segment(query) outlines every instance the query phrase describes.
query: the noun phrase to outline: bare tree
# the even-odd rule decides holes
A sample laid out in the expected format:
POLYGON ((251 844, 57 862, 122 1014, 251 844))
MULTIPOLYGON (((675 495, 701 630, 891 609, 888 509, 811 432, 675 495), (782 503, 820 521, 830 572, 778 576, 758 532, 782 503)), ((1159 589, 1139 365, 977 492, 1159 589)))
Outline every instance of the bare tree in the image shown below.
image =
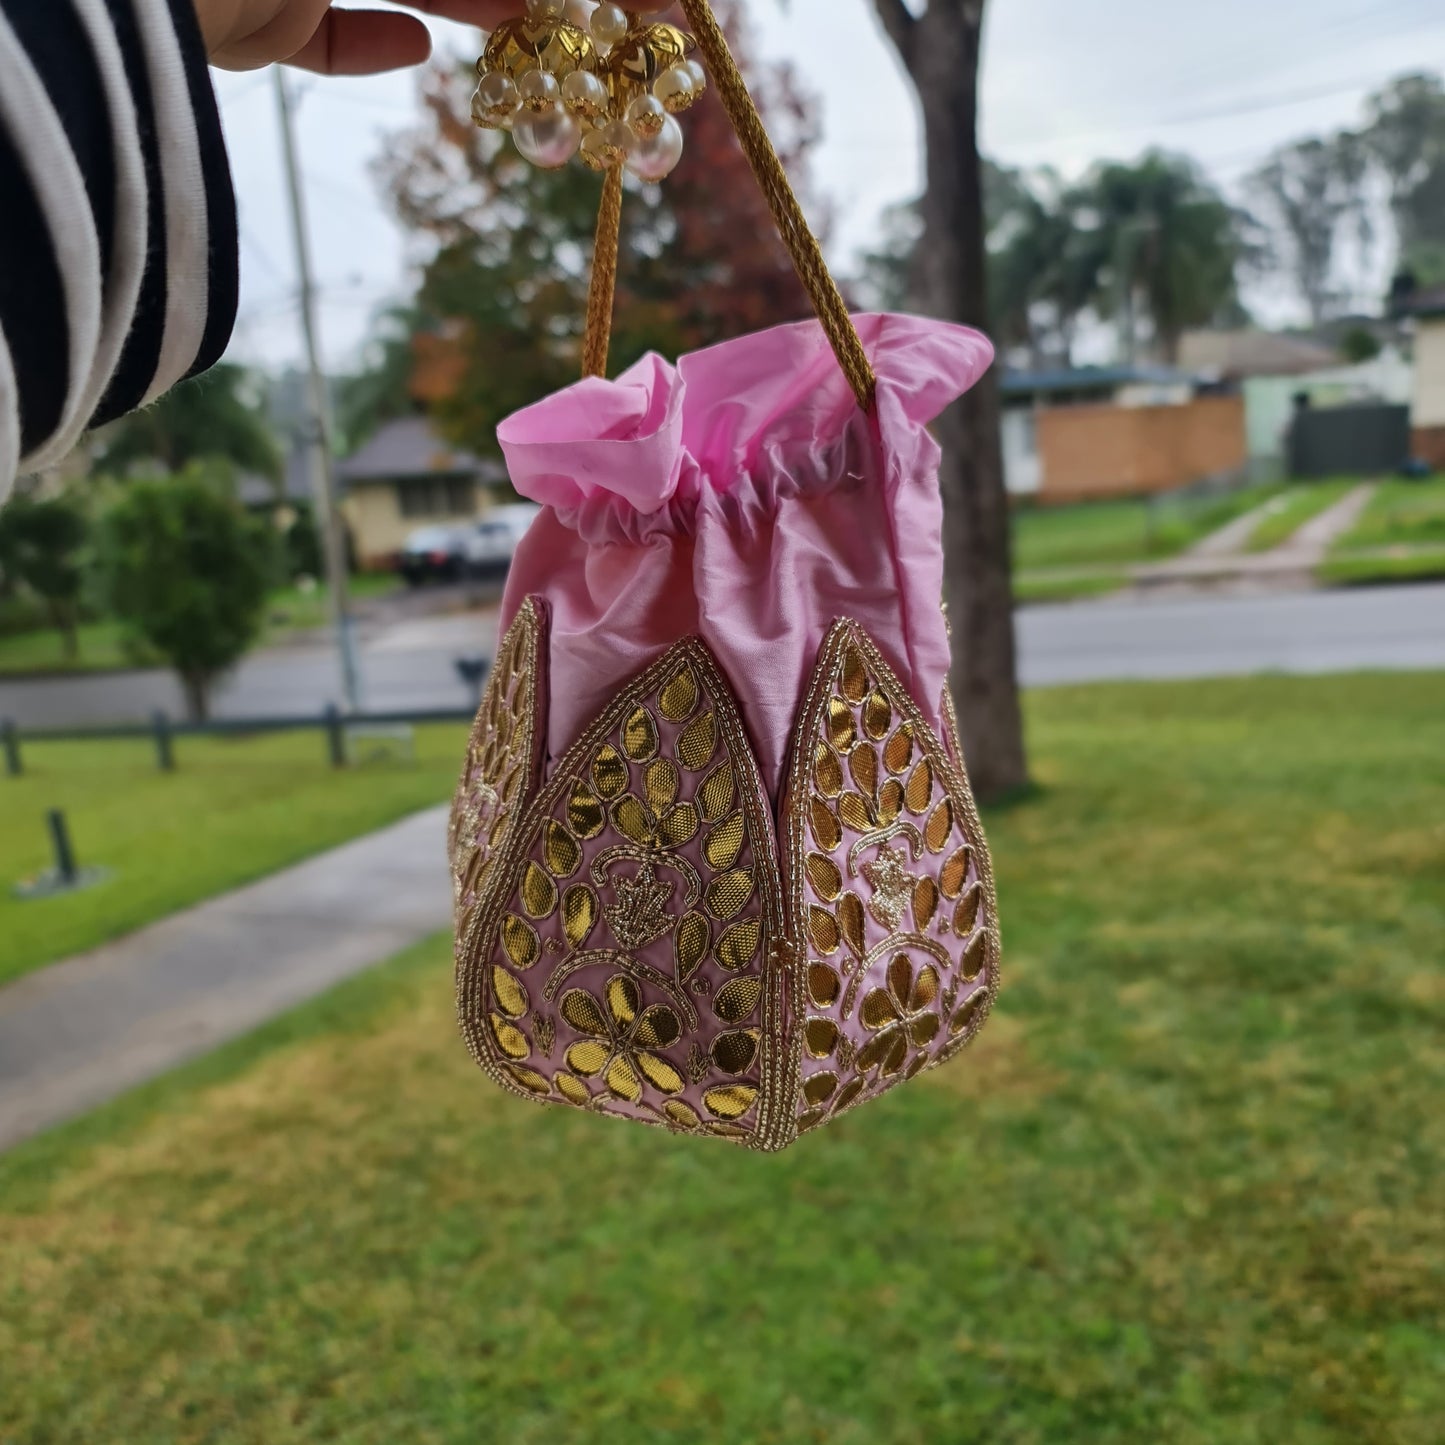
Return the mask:
MULTIPOLYGON (((952 684, 967 762, 975 789, 983 799, 997 799, 1026 786, 1028 779, 1017 676, 1007 496, 1003 470, 997 375, 992 370, 937 424, 944 455, 942 476, 946 578, 955 654, 952 684)), ((877 12, 918 93, 924 121, 927 161, 927 191, 920 205, 925 229, 915 276, 916 304, 931 315, 988 329, 983 170, 978 148, 978 90, 981 32, 985 0, 927 0, 916 15, 903 0, 874 0, 877 12)))

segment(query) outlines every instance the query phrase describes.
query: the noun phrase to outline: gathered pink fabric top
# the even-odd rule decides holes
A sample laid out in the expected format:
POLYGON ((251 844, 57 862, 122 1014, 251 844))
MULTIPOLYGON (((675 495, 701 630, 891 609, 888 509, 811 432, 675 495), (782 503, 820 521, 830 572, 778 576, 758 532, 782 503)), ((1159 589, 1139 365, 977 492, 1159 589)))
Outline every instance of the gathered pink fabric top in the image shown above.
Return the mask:
POLYGON ((833 619, 849 616, 872 634, 935 728, 950 648, 940 605, 942 574, 938 450, 926 426, 985 372, 994 354, 988 339, 968 328, 902 315, 863 315, 855 320, 879 380, 874 413, 863 414, 817 322, 780 327, 682 357, 676 367, 651 354, 614 381, 585 380, 507 418, 497 431, 515 488, 546 508, 520 545, 508 582, 501 625, 508 626, 526 596, 540 596, 550 609, 548 768, 609 703, 624 682, 677 640, 696 634, 707 644, 737 695, 768 791, 776 800, 788 742, 822 639, 833 619))

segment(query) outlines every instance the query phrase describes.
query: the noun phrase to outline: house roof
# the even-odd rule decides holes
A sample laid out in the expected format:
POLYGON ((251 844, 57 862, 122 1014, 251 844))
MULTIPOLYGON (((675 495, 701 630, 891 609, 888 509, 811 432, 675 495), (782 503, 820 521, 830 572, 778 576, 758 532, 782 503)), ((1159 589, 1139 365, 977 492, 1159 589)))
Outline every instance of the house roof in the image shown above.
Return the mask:
POLYGON ((1007 396, 1095 391, 1111 392, 1130 385, 1177 385, 1193 383, 1198 379, 1188 372, 1164 367, 1140 366, 1100 367, 1084 367, 1005 372, 1001 382, 1002 393, 1007 396))
POLYGON ((1445 286, 1415 290, 1400 298, 1396 304, 1398 314, 1425 318, 1445 316, 1445 286))
POLYGON ((442 439, 424 415, 399 418, 383 424, 355 454, 339 464, 338 475, 345 483, 352 485, 430 477, 468 477, 486 481, 496 480, 505 475, 505 470, 498 462, 483 460, 468 452, 455 449, 442 439))
POLYGON ((1181 338, 1180 364, 1191 371, 1232 379, 1258 376, 1302 374, 1340 365, 1340 358, 1335 351, 1316 342, 1279 333, 1255 330, 1190 331, 1181 338))
POLYGON ((279 488, 271 479, 252 473, 243 474, 237 482, 237 498, 246 507, 267 507, 280 500, 293 503, 312 500, 313 491, 306 447, 294 444, 285 460, 282 482, 279 488))

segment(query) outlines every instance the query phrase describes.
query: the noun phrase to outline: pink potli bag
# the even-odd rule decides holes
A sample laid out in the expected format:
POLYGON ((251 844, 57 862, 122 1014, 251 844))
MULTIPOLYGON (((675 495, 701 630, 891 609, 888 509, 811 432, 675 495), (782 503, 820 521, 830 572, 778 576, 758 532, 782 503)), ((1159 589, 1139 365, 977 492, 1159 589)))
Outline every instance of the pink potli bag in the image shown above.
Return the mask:
POLYGON ((949 699, 937 447, 925 427, 991 364, 990 343, 968 329, 905 316, 873 314, 855 320, 876 388, 865 413, 820 324, 785 326, 668 362, 651 355, 613 382, 594 376, 509 418, 498 431, 514 485, 545 508, 519 549, 502 606, 504 633, 473 733, 452 817, 451 848, 457 904, 457 993, 462 1031, 477 1062, 498 1084, 518 1095, 772 1151, 962 1051, 986 1020, 998 988, 999 940, 989 856, 967 780, 949 699))

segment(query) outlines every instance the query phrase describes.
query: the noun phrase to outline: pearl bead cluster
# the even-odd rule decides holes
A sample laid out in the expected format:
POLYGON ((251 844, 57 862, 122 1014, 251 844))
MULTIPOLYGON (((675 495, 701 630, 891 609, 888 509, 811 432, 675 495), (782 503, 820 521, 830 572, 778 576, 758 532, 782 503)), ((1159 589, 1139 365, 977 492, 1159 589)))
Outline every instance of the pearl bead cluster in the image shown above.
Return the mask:
POLYGON ((705 92, 708 77, 700 64, 687 57, 694 42, 678 28, 631 14, 617 4, 587 0, 528 0, 525 18, 505 22, 491 35, 476 69, 480 80, 470 107, 473 119, 482 128, 509 130, 520 154, 540 168, 559 169, 576 156, 600 172, 622 165, 643 181, 660 182, 677 167, 685 144, 677 118, 705 92))

